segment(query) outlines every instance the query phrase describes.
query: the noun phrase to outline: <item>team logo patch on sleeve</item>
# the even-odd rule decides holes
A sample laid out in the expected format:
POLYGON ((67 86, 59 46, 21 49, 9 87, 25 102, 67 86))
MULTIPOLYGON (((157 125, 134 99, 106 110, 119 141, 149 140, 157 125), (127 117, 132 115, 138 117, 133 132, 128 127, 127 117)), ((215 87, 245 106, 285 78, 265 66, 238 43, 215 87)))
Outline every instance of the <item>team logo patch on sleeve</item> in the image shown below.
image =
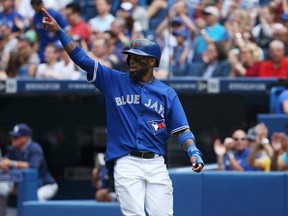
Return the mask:
POLYGON ((166 128, 165 121, 164 119, 160 120, 155 120, 147 122, 151 127, 154 132, 155 135, 157 132, 166 128))

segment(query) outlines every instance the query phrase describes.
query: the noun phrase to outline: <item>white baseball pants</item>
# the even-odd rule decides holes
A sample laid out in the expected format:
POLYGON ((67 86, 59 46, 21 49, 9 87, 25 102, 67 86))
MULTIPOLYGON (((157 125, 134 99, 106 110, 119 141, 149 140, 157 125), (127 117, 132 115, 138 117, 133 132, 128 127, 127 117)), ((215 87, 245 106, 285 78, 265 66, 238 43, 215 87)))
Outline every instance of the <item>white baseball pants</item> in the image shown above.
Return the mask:
POLYGON ((166 165, 162 156, 150 159, 144 159, 128 155, 117 159, 114 169, 115 188, 123 215, 126 216, 145 216, 145 210, 149 216, 173 216, 173 189, 171 179, 170 179, 166 165))

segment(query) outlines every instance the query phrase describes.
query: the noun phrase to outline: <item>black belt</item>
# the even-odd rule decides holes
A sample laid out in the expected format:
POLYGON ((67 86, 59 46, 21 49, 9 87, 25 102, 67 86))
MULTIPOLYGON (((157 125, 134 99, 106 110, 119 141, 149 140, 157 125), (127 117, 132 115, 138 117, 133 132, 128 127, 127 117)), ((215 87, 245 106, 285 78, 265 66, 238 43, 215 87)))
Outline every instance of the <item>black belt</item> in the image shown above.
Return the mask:
POLYGON ((159 154, 156 154, 152 152, 142 151, 134 151, 129 154, 132 156, 138 157, 140 158, 149 159, 157 157, 159 157, 159 154))

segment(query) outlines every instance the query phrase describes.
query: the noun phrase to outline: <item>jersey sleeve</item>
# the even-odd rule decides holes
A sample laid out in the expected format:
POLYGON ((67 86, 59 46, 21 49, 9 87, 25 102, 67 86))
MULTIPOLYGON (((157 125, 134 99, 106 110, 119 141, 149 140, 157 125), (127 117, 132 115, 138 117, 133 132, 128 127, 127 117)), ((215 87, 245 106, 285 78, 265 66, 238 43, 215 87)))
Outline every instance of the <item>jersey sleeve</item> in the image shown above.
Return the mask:
POLYGON ((38 169, 40 166, 44 158, 44 155, 42 149, 40 147, 36 147, 31 150, 31 151, 27 162, 29 163, 29 167, 32 168, 38 169))
POLYGON ((85 53, 83 49, 78 46, 69 54, 69 55, 73 62, 79 66, 85 71, 87 72, 87 80, 89 83, 93 83, 102 93, 108 93, 113 90, 114 87, 117 86, 117 81, 120 77, 122 73, 113 69, 106 67, 102 65, 97 61, 91 58, 85 53))
POLYGON ((97 63, 95 66, 94 73, 92 77, 88 77, 87 75, 87 80, 89 83, 93 83, 102 93, 108 93, 112 91, 117 84, 117 79, 120 75, 121 73, 117 71, 102 65, 97 62, 97 63))
POLYGON ((172 93, 172 91, 167 94, 171 97, 171 102, 169 111, 168 116, 167 116, 170 127, 171 133, 173 135, 178 132, 187 129, 189 129, 189 126, 186 115, 183 108, 178 96, 174 90, 172 93))

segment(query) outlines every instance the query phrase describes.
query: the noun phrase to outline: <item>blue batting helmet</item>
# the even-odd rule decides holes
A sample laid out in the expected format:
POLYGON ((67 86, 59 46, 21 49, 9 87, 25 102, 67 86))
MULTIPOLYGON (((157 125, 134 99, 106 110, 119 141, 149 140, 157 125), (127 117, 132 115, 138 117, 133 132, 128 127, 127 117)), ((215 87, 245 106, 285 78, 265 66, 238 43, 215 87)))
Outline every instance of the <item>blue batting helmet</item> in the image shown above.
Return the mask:
POLYGON ((127 63, 129 65, 130 58, 129 54, 133 54, 143 56, 147 56, 156 58, 157 62, 157 66, 159 66, 159 64, 161 56, 161 49, 159 45, 152 41, 148 39, 142 38, 137 39, 133 40, 129 48, 125 50, 121 51, 123 52, 121 53, 128 54, 127 63))

